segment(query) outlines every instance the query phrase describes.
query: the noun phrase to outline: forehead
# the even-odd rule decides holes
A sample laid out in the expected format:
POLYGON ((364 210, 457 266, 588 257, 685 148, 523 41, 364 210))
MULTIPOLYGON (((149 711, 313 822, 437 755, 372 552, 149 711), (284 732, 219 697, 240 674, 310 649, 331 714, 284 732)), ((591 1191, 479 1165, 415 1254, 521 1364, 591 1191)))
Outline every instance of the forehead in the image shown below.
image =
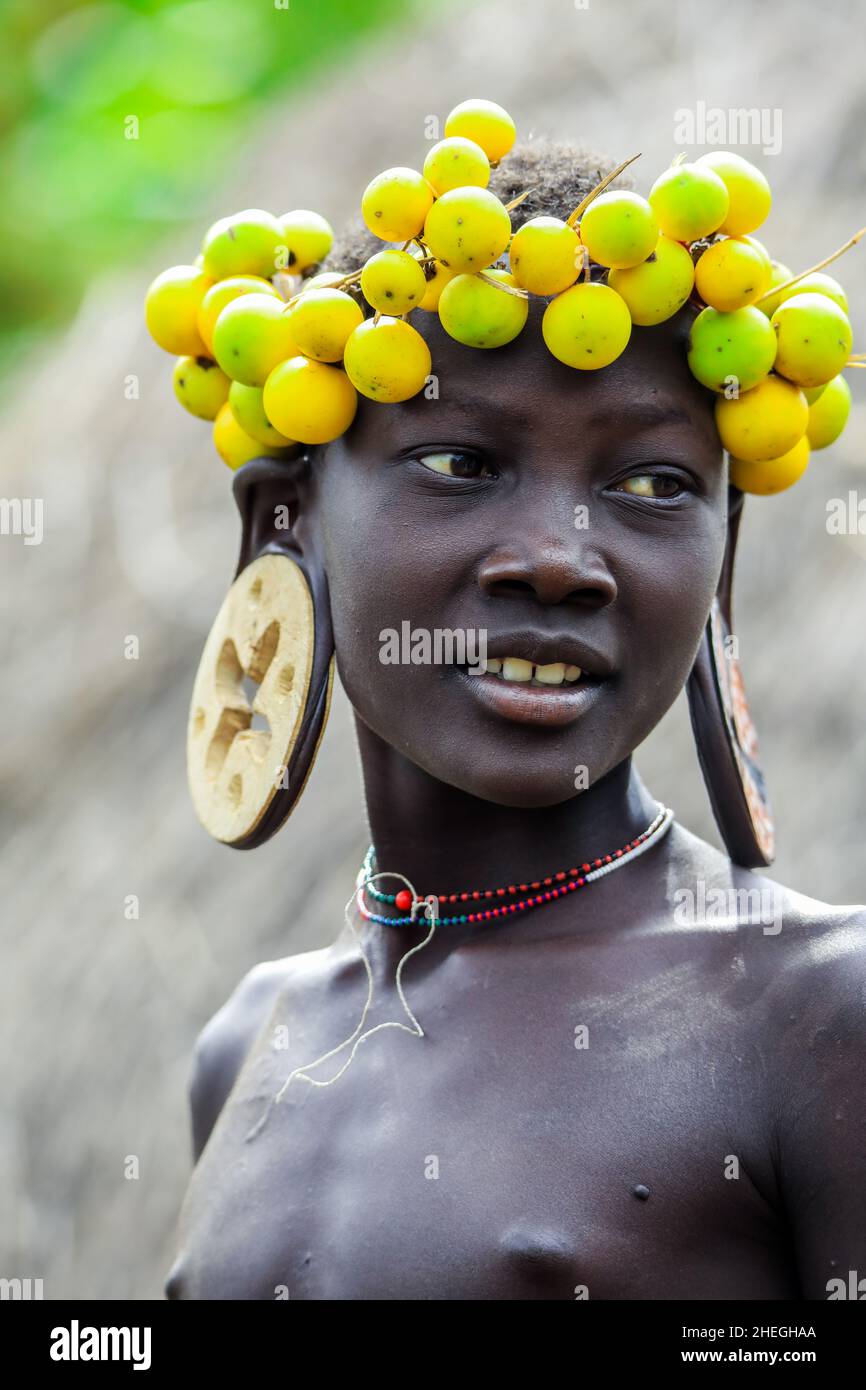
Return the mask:
POLYGON ((692 377, 686 358, 686 344, 693 313, 688 307, 666 323, 648 328, 634 327, 626 350, 613 364, 594 372, 572 369, 554 358, 544 343, 541 328, 544 304, 534 299, 525 328, 512 343, 488 351, 459 344, 446 334, 436 314, 416 310, 410 321, 430 346, 435 387, 397 405, 376 403, 360 397, 357 420, 349 433, 354 447, 397 440, 405 429, 435 423, 444 427, 471 422, 502 431, 530 431, 536 436, 573 430, 622 433, 630 429, 670 427, 693 432, 695 445, 719 455, 720 447, 713 417, 714 396, 692 377))

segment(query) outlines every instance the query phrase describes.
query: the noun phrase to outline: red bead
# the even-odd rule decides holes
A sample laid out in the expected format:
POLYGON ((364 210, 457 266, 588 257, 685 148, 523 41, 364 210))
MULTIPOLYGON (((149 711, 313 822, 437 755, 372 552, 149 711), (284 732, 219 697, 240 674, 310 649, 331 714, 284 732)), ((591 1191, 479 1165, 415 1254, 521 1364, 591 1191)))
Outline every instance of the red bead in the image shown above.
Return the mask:
POLYGON ((411 909, 413 901, 413 896, 408 890, 404 889, 399 891, 396 895, 395 900, 395 906, 401 911, 407 911, 411 909))

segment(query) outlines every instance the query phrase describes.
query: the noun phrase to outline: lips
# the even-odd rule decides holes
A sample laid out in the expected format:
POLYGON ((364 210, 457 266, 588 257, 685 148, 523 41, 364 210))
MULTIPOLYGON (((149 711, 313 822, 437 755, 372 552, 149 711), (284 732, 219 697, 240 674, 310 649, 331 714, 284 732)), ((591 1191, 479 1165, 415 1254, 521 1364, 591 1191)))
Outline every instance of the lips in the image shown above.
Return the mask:
POLYGON ((580 718, 596 703, 607 679, 614 671, 610 658, 567 633, 557 637, 526 632, 498 636, 488 640, 488 656, 478 667, 457 667, 458 676, 487 711, 514 722, 560 727, 573 723, 580 718))

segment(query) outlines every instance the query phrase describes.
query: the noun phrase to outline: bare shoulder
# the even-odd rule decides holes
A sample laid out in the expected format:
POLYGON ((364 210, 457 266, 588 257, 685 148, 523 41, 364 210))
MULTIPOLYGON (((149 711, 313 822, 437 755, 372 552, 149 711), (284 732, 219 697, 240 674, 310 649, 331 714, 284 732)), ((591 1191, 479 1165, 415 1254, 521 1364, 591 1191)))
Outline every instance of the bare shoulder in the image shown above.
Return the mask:
POLYGON ((789 888, 768 874, 742 869, 722 853, 677 824, 672 834, 666 873, 666 894, 675 927, 690 929, 709 948, 741 1008, 741 1018, 753 1018, 768 1038, 779 1039, 847 1009, 853 1019, 866 1020, 866 906, 860 904, 838 905, 825 902, 789 888))
POLYGON ((189 1087, 194 1162, 199 1157, 250 1050, 267 1022, 278 999, 287 993, 303 988, 304 981, 321 973, 326 950, 317 950, 259 963, 245 974, 224 1003, 205 1024, 195 1041, 189 1087))

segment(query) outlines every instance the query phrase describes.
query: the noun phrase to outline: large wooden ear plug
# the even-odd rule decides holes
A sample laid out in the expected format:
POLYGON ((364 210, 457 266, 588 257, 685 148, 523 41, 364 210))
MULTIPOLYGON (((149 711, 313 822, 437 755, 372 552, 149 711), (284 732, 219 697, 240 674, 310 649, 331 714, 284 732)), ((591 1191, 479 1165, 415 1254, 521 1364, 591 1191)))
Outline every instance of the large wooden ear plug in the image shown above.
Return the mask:
MULTIPOLYGON (((240 848, 268 837, 256 834, 277 796, 285 794, 310 695, 315 641, 314 609, 310 589, 300 566, 287 555, 266 553, 244 568, 229 589, 208 637, 195 681, 188 725, 187 756, 189 786, 197 816, 206 830, 217 840, 240 848)), ((327 717, 327 698, 322 719, 327 717)))

